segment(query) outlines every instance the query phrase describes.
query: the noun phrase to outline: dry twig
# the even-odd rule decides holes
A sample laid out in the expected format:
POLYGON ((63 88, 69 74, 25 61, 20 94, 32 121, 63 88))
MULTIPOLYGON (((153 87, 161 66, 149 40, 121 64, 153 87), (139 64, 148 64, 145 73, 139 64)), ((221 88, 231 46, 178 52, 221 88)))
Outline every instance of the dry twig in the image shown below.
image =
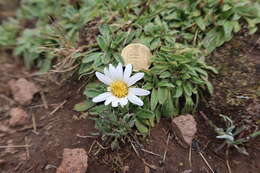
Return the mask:
POLYGON ((43 102, 44 108, 46 109, 50 108, 48 106, 44 92, 42 92, 44 91, 40 92, 41 98, 43 102))
POLYGON ((214 171, 206 159, 200 151, 199 152, 200 157, 201 156, 203 160, 206 164, 208 168, 209 168, 212 173, 216 173, 214 171))
POLYGON ((166 143, 166 147, 163 158, 163 163, 165 163, 166 157, 168 151, 168 147, 170 136, 171 136, 169 132, 166 143))
POLYGON ((191 160, 192 154, 192 147, 190 145, 189 152, 189 163, 191 169, 192 167, 192 158, 191 160))
POLYGON ((64 101, 51 112, 50 115, 52 115, 58 111, 59 109, 63 107, 63 105, 68 101, 66 100, 64 101))
POLYGON ((95 136, 91 136, 87 135, 83 136, 78 134, 76 136, 80 138, 97 138, 95 136))
POLYGON ((0 149, 13 148, 24 148, 31 147, 31 145, 8 145, 6 146, 0 146, 0 149))
POLYGON ((229 162, 228 155, 229 157, 229 147, 227 147, 226 152, 226 163, 228 170, 229 173, 232 173, 231 168, 229 162))
POLYGON ((28 144, 28 140, 26 136, 25 137, 25 145, 27 145, 26 150, 27 161, 28 159, 29 161, 30 155, 28 144))
POLYGON ((35 133, 36 135, 40 134, 37 132, 37 127, 36 123, 35 116, 36 115, 32 114, 32 119, 33 133, 35 133))
POLYGON ((149 151, 145 149, 141 149, 142 151, 148 153, 159 157, 162 158, 162 156, 158 154, 151 151, 149 151))

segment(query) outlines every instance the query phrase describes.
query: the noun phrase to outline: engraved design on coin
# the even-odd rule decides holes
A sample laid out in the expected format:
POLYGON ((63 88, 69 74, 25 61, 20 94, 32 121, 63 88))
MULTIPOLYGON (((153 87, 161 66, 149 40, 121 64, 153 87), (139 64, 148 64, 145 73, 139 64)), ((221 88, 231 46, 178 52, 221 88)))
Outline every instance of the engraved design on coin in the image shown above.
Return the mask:
POLYGON ((123 58, 125 65, 130 64, 134 65, 133 66, 133 70, 135 71, 138 71, 143 69, 147 70, 149 67, 151 63, 150 64, 150 59, 152 55, 150 49, 144 45, 139 43, 132 43, 134 44, 130 44, 123 49, 121 55, 123 58))

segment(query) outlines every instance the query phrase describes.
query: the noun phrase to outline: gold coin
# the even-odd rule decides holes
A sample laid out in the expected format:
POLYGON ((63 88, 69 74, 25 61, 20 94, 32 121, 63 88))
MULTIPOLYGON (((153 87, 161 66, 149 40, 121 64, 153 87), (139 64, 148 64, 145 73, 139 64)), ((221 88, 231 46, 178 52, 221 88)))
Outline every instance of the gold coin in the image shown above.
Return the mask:
POLYGON ((143 69, 147 70, 151 64, 150 59, 152 55, 150 49, 144 45, 139 43, 132 43, 134 44, 130 44, 123 49, 121 55, 123 58, 125 65, 130 64, 132 64, 133 68, 134 71, 138 71, 143 69))

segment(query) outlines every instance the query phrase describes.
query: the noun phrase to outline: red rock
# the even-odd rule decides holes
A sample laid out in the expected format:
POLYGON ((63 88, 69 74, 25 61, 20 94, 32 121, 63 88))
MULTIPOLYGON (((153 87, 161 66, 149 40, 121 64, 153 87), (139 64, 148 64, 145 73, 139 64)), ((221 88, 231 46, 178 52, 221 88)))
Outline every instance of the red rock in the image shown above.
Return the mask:
POLYGON ((28 118, 28 114, 21 108, 17 107, 16 108, 12 108, 10 111, 11 120, 10 118, 9 123, 9 125, 12 126, 23 125, 27 122, 28 118))
POLYGON ((63 158, 62 162, 60 166, 57 170, 56 173, 86 173, 86 172, 88 165, 88 157, 86 151, 83 149, 78 148, 74 149, 67 149, 65 148, 63 152, 63 158))
POLYGON ((177 117, 173 119, 172 123, 174 130, 176 133, 176 134, 182 141, 183 142, 189 146, 190 146, 195 135, 197 131, 196 122, 192 115, 186 114, 188 115, 182 115, 177 117))
POLYGON ((21 78, 16 81, 14 80, 9 81, 8 84, 11 89, 14 100, 15 100, 19 103, 23 105, 30 104, 32 99, 33 99, 34 94, 35 94, 40 91, 39 90, 37 86, 34 83, 30 82, 23 78, 21 78))

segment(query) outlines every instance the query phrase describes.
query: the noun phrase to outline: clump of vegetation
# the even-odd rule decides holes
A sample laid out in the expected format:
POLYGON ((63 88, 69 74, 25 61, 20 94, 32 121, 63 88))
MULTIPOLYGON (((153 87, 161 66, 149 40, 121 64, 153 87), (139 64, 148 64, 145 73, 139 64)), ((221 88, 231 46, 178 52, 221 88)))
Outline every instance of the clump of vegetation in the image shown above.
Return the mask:
MULTIPOLYGON (((65 72, 76 73, 80 77, 84 76, 88 83, 84 92, 87 100, 75 106, 75 110, 96 115, 94 119, 103 139, 109 138, 115 147, 119 140, 126 139, 129 134, 138 133, 145 135, 149 134, 149 129, 162 117, 172 117, 184 113, 195 111, 200 99, 205 92, 213 93, 213 87, 209 81, 209 74, 218 72, 212 67, 207 65, 204 60, 211 52, 231 39, 236 32, 240 31, 243 25, 247 26, 250 35, 257 31, 256 24, 260 23, 260 3, 243 0, 200 0, 196 1, 188 0, 159 1, 125 0, 106 1, 92 0, 64 1, 47 0, 22 0, 20 8, 17 12, 17 17, 4 22, 1 26, 0 45, 7 48, 14 47, 14 53, 24 58, 25 65, 29 68, 36 67, 40 68, 43 73, 53 68, 57 72, 65 72), (153 55, 150 70, 144 70, 145 78, 136 85, 150 91, 151 95, 144 98, 144 104, 142 108, 132 105, 117 109, 102 105, 94 105, 91 100, 95 96, 106 89, 103 85, 97 84, 93 78, 95 71, 101 71, 109 64, 124 63, 121 56, 122 49, 127 45, 136 42, 141 43, 149 47, 153 55), (98 19, 98 34, 94 42, 88 45, 79 44, 80 40, 79 35, 87 24, 98 19)), ((86 37, 91 36, 92 33, 87 33, 86 37)))
POLYGON ((233 120, 228 117, 228 116, 220 114, 219 116, 223 119, 225 123, 225 127, 223 128, 219 127, 216 125, 203 114, 202 115, 212 128, 214 128, 214 129, 218 136, 216 136, 216 138, 225 140, 224 141, 223 144, 219 146, 216 150, 217 151, 221 150, 223 147, 227 146, 227 148, 233 147, 237 149, 237 151, 238 151, 243 154, 248 155, 247 151, 246 150, 243 145, 251 139, 256 137, 260 135, 260 131, 255 130, 255 131, 245 137, 241 137, 241 133, 242 135, 248 128, 245 126, 238 127, 234 124, 233 120))

